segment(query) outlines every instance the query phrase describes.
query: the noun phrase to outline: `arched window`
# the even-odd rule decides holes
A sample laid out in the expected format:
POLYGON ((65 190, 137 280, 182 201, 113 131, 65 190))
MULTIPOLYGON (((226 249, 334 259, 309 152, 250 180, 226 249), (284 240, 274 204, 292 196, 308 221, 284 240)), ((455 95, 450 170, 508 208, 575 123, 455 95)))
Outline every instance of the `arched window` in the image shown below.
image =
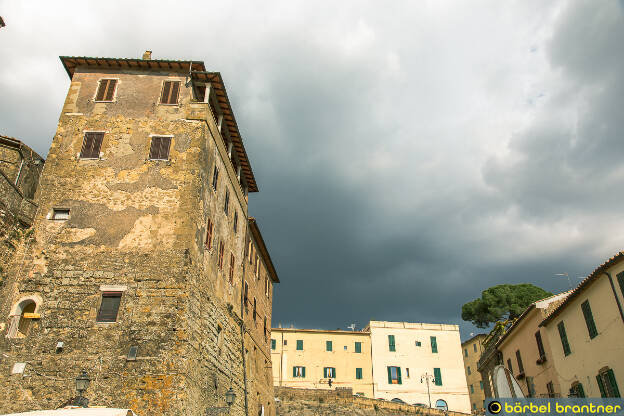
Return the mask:
POLYGON ((35 319, 39 317, 37 312, 38 306, 41 302, 40 298, 32 296, 32 297, 24 298, 17 302, 12 311, 10 318, 9 329, 7 335, 10 338, 21 338, 27 336, 28 332, 30 328, 32 319, 35 319))
POLYGON ((442 399, 438 399, 436 402, 436 408, 447 412, 448 408, 446 401, 442 399))

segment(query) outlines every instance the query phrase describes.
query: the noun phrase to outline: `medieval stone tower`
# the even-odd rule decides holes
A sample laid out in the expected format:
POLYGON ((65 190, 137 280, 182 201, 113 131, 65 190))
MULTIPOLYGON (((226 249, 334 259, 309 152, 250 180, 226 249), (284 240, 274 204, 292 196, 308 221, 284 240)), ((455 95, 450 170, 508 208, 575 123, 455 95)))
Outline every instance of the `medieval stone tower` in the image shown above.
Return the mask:
POLYGON ((222 79, 218 72, 207 72, 202 61, 152 60, 148 51, 141 59, 60 57, 71 82, 41 179, 32 236, 20 246, 0 293, 1 338, 0 343, 0 412, 58 408, 76 395, 74 379, 85 369, 91 381, 85 394, 91 406, 131 408, 139 415, 205 415, 209 407, 225 406, 225 392, 232 388, 236 396, 229 415, 275 415, 269 346, 273 284, 279 281, 255 219, 248 216, 248 193, 258 189, 222 79))

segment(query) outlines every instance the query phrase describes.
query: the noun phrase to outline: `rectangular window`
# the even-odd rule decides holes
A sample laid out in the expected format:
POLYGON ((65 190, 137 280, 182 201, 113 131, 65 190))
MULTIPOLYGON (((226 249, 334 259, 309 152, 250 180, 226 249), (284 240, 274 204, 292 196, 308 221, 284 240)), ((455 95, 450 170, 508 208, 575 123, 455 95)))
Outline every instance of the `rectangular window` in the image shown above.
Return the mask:
POLYGON ((296 350, 303 350, 303 340, 297 340, 296 343, 296 350))
POLYGON ((468 351, 466 347, 464 350, 464 356, 467 357, 468 357, 468 351))
POLYGON ((472 403, 472 410, 475 411, 476 409, 476 404, 474 403, 472 403))
POLYGON ((396 351, 395 340, 395 339, 394 335, 388 335, 389 352, 390 351, 396 351))
POLYGON ((151 144, 149 156, 149 160, 169 160, 169 152, 171 141, 171 137, 163 137, 153 136, 151 140, 151 144))
POLYGON ((548 397, 550 398, 554 398, 555 396, 554 386, 552 382, 553 381, 551 381, 546 384, 548 397))
POLYGON ((620 288, 621 293, 622 291, 622 296, 624 299, 624 272, 620 272, 622 273, 617 274, 617 280, 619 284, 620 288))
POLYGON ((570 355, 571 351, 570 346, 568 342, 567 336, 564 323, 562 320, 557 326, 561 341, 563 349, 564 355, 566 356, 570 355))
POLYGON ((540 331, 539 330, 535 333, 535 337, 537 345, 539 356, 539 360, 544 361, 545 361, 545 351, 540 331))
POLYGON ((223 269, 224 251, 224 243, 222 242, 221 241, 219 245, 219 249, 218 266, 221 271, 223 269))
POLYGON ((271 348, 272 350, 276 350, 276 341, 275 339, 271 339, 271 348))
POLYGON ((234 284, 234 270, 235 258, 233 254, 234 253, 231 253, 230 260, 229 279, 230 286, 234 284))
POLYGON ((362 376, 362 368, 356 368, 356 379, 360 380, 360 379, 364 378, 362 376))
POLYGON ((603 368, 597 376, 597 381, 600 389, 601 397, 609 398, 617 398, 621 397, 614 374, 613 370, 608 368, 603 368))
POLYGON ((509 371, 513 374, 513 371, 511 359, 507 359, 507 366, 509 371))
POLYGON ((219 170, 217 166, 215 165, 213 172, 212 187, 215 191, 217 191, 218 179, 219 174, 219 170))
POLYGON ((100 306, 97 317, 97 322, 116 322, 122 294, 122 292, 103 292, 100 306))
POLYGON ((287 341, 286 338, 283 342, 283 345, 286 346, 287 345, 287 341))
POLYGON ((305 378, 305 367, 301 366, 296 366, 294 367, 293 368, 293 377, 298 378, 305 378))
POLYGON ((467 374, 470 375, 471 375, 471 370, 470 366, 467 366, 467 374))
POLYGON ((253 320, 255 323, 256 319, 257 305, 257 303, 256 298, 254 296, 253 307, 253 320))
POLYGON ((178 104, 178 100, 180 81, 164 81, 162 90, 161 99, 161 104, 178 104))
POLYGON ((588 330, 590 339, 595 338, 598 334, 593 316, 590 305, 588 299, 581 304, 582 310, 588 330))
POLYGON ((225 196, 224 206, 224 210, 225 214, 228 214, 229 206, 229 189, 226 189, 225 196))
POLYGON ((331 367, 325 367, 324 370, 324 378, 336 378, 336 372, 335 368, 331 367))
POLYGON ((480 388, 482 391, 484 387, 483 386, 483 381, 478 382, 480 383, 480 388))
POLYGON ((266 341, 268 332, 267 323, 267 319, 265 315, 264 320, 264 333, 265 343, 266 341))
POLYGON ((54 208, 51 215, 50 219, 55 220, 68 220, 70 215, 70 211, 69 209, 59 208, 54 208))
POLYGON ((205 247, 207 250, 211 250, 212 246, 213 228, 213 224, 211 220, 207 218, 207 225, 206 230, 207 228, 206 234, 205 247))
POLYGON ((415 346, 420 347, 421 347, 422 344, 421 341, 415 341, 415 346))
POLYGON ((409 368, 406 368, 406 378, 409 378, 410 376, 409 372, 409 368))
POLYGON ((102 141, 105 133, 103 132, 86 132, 84 136, 80 156, 81 159, 99 159, 102 141))
POLYGON ((391 384, 402 384, 401 375, 401 371, 400 367, 390 366, 388 368, 387 366, 388 376, 388 383, 391 384))
POLYGON ((442 386, 442 381, 441 372, 440 368, 434 368, 434 384, 438 386, 442 386))
POLYGON ((235 235, 237 233, 238 217, 238 213, 236 210, 234 213, 233 226, 233 231, 235 235))
POLYGON ((535 387, 533 379, 533 377, 526 377, 526 381, 528 394, 528 397, 535 397, 535 387))
POLYGON ((477 344, 475 344, 477 343, 473 344, 473 348, 474 352, 477 352, 477 344))
POLYGON ((332 351, 332 341, 326 341, 326 351, 332 351))
POLYGON ((570 397, 583 398, 585 397, 585 395, 583 387, 581 383, 577 382, 576 382, 571 385, 570 392, 570 397))
POLYGON ((474 394, 474 388, 472 384, 470 384, 470 390, 471 394, 474 394))
POLYGON ((431 347, 432 353, 438 353, 437 340, 435 336, 431 336, 430 339, 431 343, 431 347))
POLYGON ((113 101, 115 90, 117 83, 117 79, 100 79, 97 93, 95 99, 96 102, 109 102, 113 101))
POLYGON ((244 295, 243 293, 244 298, 244 302, 245 308, 247 307, 248 299, 248 293, 249 291, 248 284, 245 280, 244 289, 244 295))
POLYGON ((259 278, 259 263, 260 265, 259 259, 259 255, 256 254, 255 261, 255 274, 256 278, 259 278))
POLYGON ((516 356, 518 367, 519 374, 523 374, 524 373, 524 369, 522 360, 521 355, 519 350, 516 350, 515 354, 516 356))
POLYGON ((361 353, 361 342, 355 342, 355 353, 361 353))

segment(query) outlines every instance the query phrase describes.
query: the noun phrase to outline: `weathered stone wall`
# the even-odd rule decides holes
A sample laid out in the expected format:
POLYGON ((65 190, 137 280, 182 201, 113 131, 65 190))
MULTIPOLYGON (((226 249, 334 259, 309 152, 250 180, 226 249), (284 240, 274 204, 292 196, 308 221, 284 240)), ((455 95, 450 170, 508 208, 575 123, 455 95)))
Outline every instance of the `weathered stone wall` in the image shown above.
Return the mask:
MULTIPOLYGON (((6 284, 0 291, 0 316, 5 320, 23 297, 41 298, 36 310, 41 319, 33 319, 25 337, 0 339, 0 409, 7 412, 56 408, 74 395, 74 379, 83 368, 89 372, 92 382, 86 394, 92 405, 131 408, 141 415, 204 415, 207 407, 224 406, 224 393, 231 387, 237 396, 230 415, 243 415, 254 399, 245 400, 241 298, 247 202, 238 183, 212 114, 187 119, 190 104, 205 111, 207 104, 191 104, 191 90, 184 87, 184 74, 172 72, 109 71, 105 73, 77 69, 73 78, 41 181, 40 208, 34 224, 34 241, 24 248, 24 256, 17 259, 6 284), (98 323, 96 317, 104 290, 123 290, 117 322, 98 323), (84 160, 79 157, 85 131, 105 131, 100 159, 84 160), (172 135, 169 161, 148 161, 150 135, 172 135), (119 79, 114 103, 93 103, 98 80, 104 76, 119 79), (165 79, 181 80, 180 105, 158 104, 162 83, 165 79), (207 219, 215 223, 213 249, 205 249, 207 219), (59 221, 49 219, 54 208, 70 209, 69 220, 59 221), (216 191, 210 186, 215 163, 221 171, 216 191), (218 246, 223 242, 225 249, 223 268, 218 266, 218 246), (234 279, 231 284, 229 278, 230 253, 235 255, 234 279), (10 374, 15 363, 27 363, 23 374, 10 374), (131 346, 138 346, 136 362, 125 359, 131 346), (230 194, 230 210, 224 213, 224 196, 227 188, 230 194), (238 211, 239 231, 233 232, 232 217, 238 211), (61 352, 55 348, 58 341, 65 343, 61 352)), ((263 388, 261 401, 268 402, 272 399, 271 380, 266 376, 267 387, 263 388)))
POLYGON ((311 416, 315 415, 340 416, 350 416, 354 415, 363 416, 392 415, 400 416, 405 415, 450 416, 464 416, 464 413, 452 412, 445 412, 441 410, 420 407, 382 400, 353 396, 352 389, 348 388, 331 390, 320 390, 274 387, 277 400, 277 415, 284 416, 311 416))

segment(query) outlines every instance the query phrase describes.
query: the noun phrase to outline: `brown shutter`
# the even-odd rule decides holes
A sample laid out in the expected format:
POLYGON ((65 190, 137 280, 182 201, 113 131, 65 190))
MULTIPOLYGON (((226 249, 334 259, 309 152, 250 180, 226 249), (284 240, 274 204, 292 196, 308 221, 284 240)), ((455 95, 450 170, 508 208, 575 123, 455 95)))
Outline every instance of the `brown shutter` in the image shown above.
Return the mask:
POLYGON ((115 322, 116 320, 120 304, 120 301, 122 294, 121 292, 103 292, 102 295, 102 299, 98 313, 97 320, 99 322, 115 322))
POLYGON ((112 101, 117 81, 118 80, 110 79, 112 80, 108 80, 108 84, 106 96, 106 101, 112 101))
POLYGON ((99 155, 104 134, 105 133, 93 132, 87 132, 84 137, 80 157, 83 158, 99 158, 99 155))
POLYGON ((100 81, 98 89, 95 100, 98 101, 103 101, 107 88, 109 80, 107 79, 100 80, 100 81))
POLYGON ((163 84, 163 88, 161 98, 161 103, 164 104, 168 104, 169 102, 169 98, 171 86, 171 82, 166 80, 163 84))
POLYGON ((170 137, 161 137, 153 136, 152 139, 150 149, 149 159, 156 160, 168 160, 169 156, 169 151, 170 147, 171 139, 170 137))
POLYGON ((169 104, 177 104, 178 102, 178 94, 180 82, 179 81, 175 81, 170 83, 172 84, 170 99, 169 100, 169 104))

